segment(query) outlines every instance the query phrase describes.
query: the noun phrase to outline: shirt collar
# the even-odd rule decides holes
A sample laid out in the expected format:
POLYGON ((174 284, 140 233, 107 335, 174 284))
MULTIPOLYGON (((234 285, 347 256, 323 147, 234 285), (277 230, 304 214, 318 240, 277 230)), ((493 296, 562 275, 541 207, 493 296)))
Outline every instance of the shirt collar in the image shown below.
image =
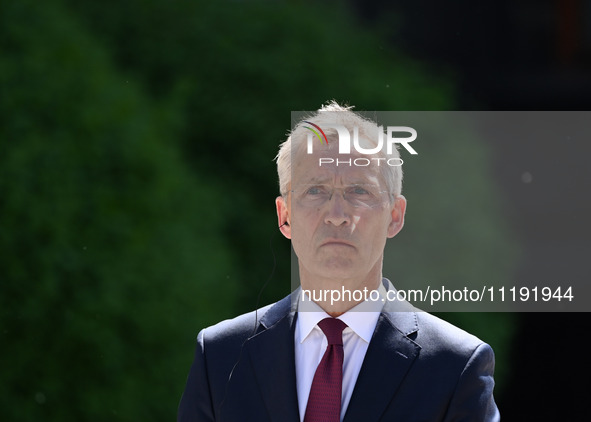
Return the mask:
MULTIPOLYGON (((351 309, 338 317, 354 332, 365 341, 369 343, 375 329, 376 324, 385 302, 386 292, 382 283, 377 290, 379 296, 369 295, 365 301, 361 302, 351 309), (370 300, 375 298, 379 300, 370 300)), ((304 298, 305 292, 303 292, 299 295, 298 302, 298 336, 301 342, 305 341, 312 331, 322 319, 330 317, 321 307, 307 297, 304 298)))

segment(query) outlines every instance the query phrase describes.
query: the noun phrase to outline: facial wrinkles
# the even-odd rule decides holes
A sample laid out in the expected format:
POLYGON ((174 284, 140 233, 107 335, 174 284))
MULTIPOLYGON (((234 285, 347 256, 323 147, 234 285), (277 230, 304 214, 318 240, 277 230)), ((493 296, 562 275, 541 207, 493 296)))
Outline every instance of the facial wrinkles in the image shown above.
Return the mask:
POLYGON ((326 166, 326 168, 315 171, 307 172, 301 177, 297 179, 295 185, 329 185, 333 187, 340 188, 352 185, 375 184, 380 185, 380 179, 373 169, 367 170, 351 169, 346 167, 326 166))
MULTIPOLYGON (((305 181, 296 185, 300 187, 311 185, 327 185, 335 190, 335 197, 319 208, 312 210, 318 217, 324 219, 326 213, 343 213, 350 222, 348 229, 352 235, 362 220, 362 218, 372 218, 369 216, 362 216, 372 211, 368 209, 358 208, 352 207, 344 201, 342 189, 348 186, 355 185, 376 185, 380 189, 384 189, 379 182, 379 177, 374 174, 370 175, 348 174, 349 172, 336 170, 330 174, 318 175, 310 177, 305 177, 301 179, 305 181), (334 207, 337 207, 336 211, 334 207)), ((305 212, 301 208, 300 213, 305 212)))
POLYGON ((351 232, 354 233, 358 223, 360 221, 361 217, 358 215, 354 215, 353 218, 351 232))
POLYGON ((318 158, 325 154, 332 155, 335 151, 317 151, 311 156, 301 154, 297 163, 293 168, 291 189, 296 189, 311 185, 324 185, 336 190, 333 198, 321 207, 310 210, 299 207, 297 211, 301 216, 307 219, 319 219, 314 231, 319 235, 325 235, 325 237, 346 238, 352 237, 364 220, 372 217, 372 210, 352 207, 344 201, 342 189, 347 186, 368 184, 378 186, 381 191, 386 189, 382 174, 379 168, 375 166, 363 167, 353 167, 345 165, 338 166, 334 165, 318 167, 318 158), (344 213, 350 223, 339 228, 332 225, 325 218, 327 212, 344 213), (337 207, 341 209, 335 210, 328 207, 337 207), (340 201, 336 205, 334 201, 340 201))

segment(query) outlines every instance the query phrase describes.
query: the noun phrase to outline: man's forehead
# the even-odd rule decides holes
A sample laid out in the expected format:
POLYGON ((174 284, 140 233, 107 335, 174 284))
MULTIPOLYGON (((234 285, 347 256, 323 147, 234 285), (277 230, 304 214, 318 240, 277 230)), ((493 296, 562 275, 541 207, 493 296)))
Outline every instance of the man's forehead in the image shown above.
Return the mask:
POLYGON ((370 184, 379 184, 380 180, 377 174, 368 174, 366 173, 354 174, 339 172, 338 172, 321 175, 306 174, 293 179, 294 184, 317 184, 325 185, 340 184, 347 185, 370 184))
POLYGON ((321 165, 316 161, 308 162, 307 165, 296 165, 293 169, 292 180, 294 184, 333 184, 337 183, 348 184, 373 184, 380 183, 381 180, 379 168, 375 165, 363 166, 356 166, 347 160, 346 162, 332 163, 324 163, 321 165))

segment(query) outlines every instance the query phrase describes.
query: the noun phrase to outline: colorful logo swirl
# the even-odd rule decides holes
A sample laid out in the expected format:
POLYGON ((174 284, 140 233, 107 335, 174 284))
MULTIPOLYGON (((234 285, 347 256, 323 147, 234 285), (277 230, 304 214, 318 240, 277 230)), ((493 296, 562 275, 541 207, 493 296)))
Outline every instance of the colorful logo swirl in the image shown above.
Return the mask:
MULTIPOLYGON (((328 146, 328 141, 326 136, 322 129, 317 125, 313 123, 308 121, 304 121, 304 123, 307 123, 315 127, 321 133, 324 138, 324 140, 328 146)), ((323 143, 323 140, 318 132, 312 128, 307 126, 304 126, 304 128, 308 129, 314 133, 317 136, 321 143, 323 143)))

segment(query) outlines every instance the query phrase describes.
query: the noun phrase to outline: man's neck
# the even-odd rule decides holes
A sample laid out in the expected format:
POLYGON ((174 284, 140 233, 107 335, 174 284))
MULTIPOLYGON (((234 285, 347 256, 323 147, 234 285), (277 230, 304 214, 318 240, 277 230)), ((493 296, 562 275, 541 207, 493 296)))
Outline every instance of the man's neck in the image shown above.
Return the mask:
POLYGON ((360 303, 371 299, 372 292, 379 289, 381 281, 381 274, 380 276, 362 283, 344 283, 337 281, 308 283, 302 279, 302 292, 306 294, 309 300, 311 300, 319 306, 328 314, 333 317, 338 317, 356 306, 360 303), (357 286, 351 288, 347 286, 357 286))

